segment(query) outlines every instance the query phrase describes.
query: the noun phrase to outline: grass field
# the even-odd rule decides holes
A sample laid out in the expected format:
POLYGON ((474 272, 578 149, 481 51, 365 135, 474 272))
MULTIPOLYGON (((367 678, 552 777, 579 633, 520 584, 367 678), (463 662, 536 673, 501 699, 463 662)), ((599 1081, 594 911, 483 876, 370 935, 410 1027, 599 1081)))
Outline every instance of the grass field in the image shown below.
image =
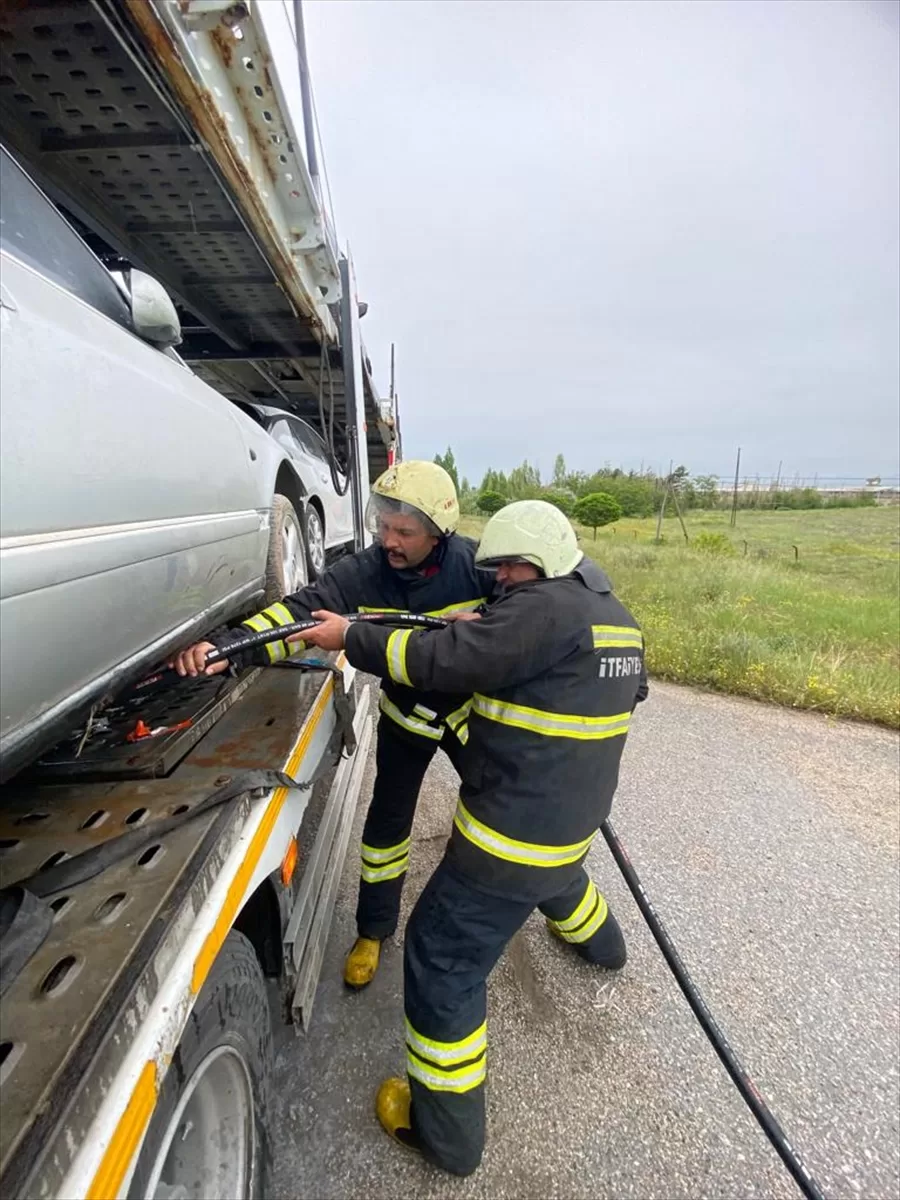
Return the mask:
MULTIPOLYGON (((685 518, 692 544, 686 546, 677 520, 665 519, 662 545, 654 544, 656 520, 625 519, 596 533, 579 528, 583 549, 607 571, 619 596, 630 607, 645 632, 648 668, 654 677, 900 727, 900 509, 888 508, 739 513, 736 530, 729 527, 728 513, 691 513, 685 518), (725 543, 703 551, 693 544, 700 534, 723 536, 699 540, 725 543)), ((477 536, 485 521, 467 517, 461 531, 477 536)))

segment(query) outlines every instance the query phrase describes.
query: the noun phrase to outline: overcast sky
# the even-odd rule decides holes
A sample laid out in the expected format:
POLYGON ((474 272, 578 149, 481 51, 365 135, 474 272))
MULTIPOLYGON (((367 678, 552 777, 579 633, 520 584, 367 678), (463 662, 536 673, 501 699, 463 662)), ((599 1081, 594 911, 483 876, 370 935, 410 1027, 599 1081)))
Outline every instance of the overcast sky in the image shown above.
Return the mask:
POLYGON ((747 473, 813 476, 897 475, 900 299, 899 6, 891 0, 498 0, 307 0, 304 7, 312 75, 340 239, 351 244, 362 298, 370 304, 362 329, 382 393, 387 393, 390 341, 396 342, 405 456, 429 457, 451 443, 463 472, 477 482, 486 466, 511 467, 526 457, 549 472, 558 451, 571 467, 686 464, 693 473, 729 473, 739 444, 747 473))

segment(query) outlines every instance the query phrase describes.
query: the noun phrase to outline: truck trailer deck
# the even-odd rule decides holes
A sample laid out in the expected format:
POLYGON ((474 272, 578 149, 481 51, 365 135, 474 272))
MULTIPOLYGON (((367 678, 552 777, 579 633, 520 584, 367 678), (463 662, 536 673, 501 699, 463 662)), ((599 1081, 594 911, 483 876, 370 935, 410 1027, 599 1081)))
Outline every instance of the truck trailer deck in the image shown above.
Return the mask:
MULTIPOLYGON (((279 979, 285 1018, 307 1025, 371 730, 368 693, 341 659, 336 670, 281 668, 169 687, 99 709, 72 738, 7 783, 0 795, 0 882, 21 900, 23 880, 49 929, 36 950, 4 975, 0 1015, 0 1192, 6 1197, 249 1196, 264 1190, 268 1156, 265 1101, 271 1045, 263 976, 279 979), (109 858, 80 879, 77 869, 106 846, 109 858), (198 816, 191 811, 213 794, 229 798, 198 816), (307 786, 334 766, 330 789, 307 786)), ((366 544, 361 507, 370 482, 399 452, 395 406, 379 397, 358 328, 361 312, 349 252, 341 252, 320 183, 309 115, 289 111, 258 2, 225 0, 44 0, 0 5, 0 103, 3 142, 110 270, 143 269, 164 285, 176 304, 183 340, 178 352, 204 380, 231 401, 279 406, 319 426, 333 457, 340 444, 353 487, 356 545, 366 544)), ((305 70, 301 29, 298 70, 305 70)))
MULTIPOLYGON (((316 827, 303 827, 313 789, 258 788, 192 820, 189 811, 203 798, 257 771, 281 770, 303 785, 341 753, 341 730, 335 714, 333 673, 277 669, 249 671, 232 689, 233 701, 170 773, 158 778, 104 779, 102 759, 94 764, 92 780, 62 781, 52 763, 45 783, 32 777, 6 785, 0 822, 3 853, 0 880, 4 888, 92 847, 175 814, 186 816, 175 830, 149 839, 141 852, 117 859, 88 880, 49 893, 53 928, 3 995, 0 1160, 0 1190, 4 1196, 119 1196, 123 1192, 184 1028, 226 937, 234 927, 250 940, 266 973, 280 979, 286 1012, 303 1025, 308 1020, 371 731, 367 687, 357 690, 354 719, 356 750, 339 761, 323 811, 310 811, 316 827)), ((175 715, 208 703, 196 690, 175 715)), ((354 672, 341 660, 341 679, 351 686, 354 672)), ((203 680, 206 689, 223 686, 220 680, 203 680)))

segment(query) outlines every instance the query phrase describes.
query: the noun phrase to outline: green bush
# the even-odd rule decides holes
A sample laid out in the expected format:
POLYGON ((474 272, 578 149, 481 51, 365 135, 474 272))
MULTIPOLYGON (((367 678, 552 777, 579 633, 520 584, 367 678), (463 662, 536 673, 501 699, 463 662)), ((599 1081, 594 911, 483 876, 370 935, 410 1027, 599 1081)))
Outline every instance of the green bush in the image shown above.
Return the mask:
POLYGON ((572 496, 564 492, 553 490, 549 490, 542 493, 540 498, 551 504, 557 508, 567 516, 571 516, 574 508, 575 502, 572 496))
POLYGON ((825 503, 823 496, 815 488, 795 488, 788 490, 774 491, 772 498, 772 504, 777 509, 807 510, 822 508, 825 503))
POLYGON ((480 493, 477 499, 477 508, 483 513, 490 516, 502 509, 508 502, 506 498, 497 491, 488 490, 480 493))
POLYGON ((707 554, 716 555, 735 555, 735 549, 728 537, 723 533, 707 531, 702 531, 693 538, 692 544, 695 549, 707 554))
POLYGON ((641 476, 610 475, 603 473, 598 473, 592 476, 576 481, 577 494, 583 498, 596 494, 604 494, 613 497, 620 505, 624 516, 642 517, 651 515, 658 507, 659 495, 656 480, 641 476))
POLYGON ((597 528, 610 524, 620 519, 623 515, 622 507, 614 497, 606 493, 598 492, 583 497, 575 503, 573 512, 577 521, 586 526, 592 528, 595 539, 597 528))

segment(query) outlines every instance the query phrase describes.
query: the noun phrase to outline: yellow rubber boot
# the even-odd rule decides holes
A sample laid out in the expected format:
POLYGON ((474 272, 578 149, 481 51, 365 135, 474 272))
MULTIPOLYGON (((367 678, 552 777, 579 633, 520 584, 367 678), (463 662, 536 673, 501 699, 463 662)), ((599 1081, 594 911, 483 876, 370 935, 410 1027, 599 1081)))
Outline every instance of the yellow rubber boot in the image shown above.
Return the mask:
POLYGON ((408 1080, 392 1077, 384 1081, 380 1086, 376 1096, 376 1114, 381 1125, 392 1138, 408 1149, 415 1150, 421 1149, 411 1129, 411 1093, 408 1080))
POLYGON ((344 979, 347 986, 356 989, 364 988, 371 982, 377 971, 380 959, 381 940, 359 937, 349 953, 345 962, 344 979))

